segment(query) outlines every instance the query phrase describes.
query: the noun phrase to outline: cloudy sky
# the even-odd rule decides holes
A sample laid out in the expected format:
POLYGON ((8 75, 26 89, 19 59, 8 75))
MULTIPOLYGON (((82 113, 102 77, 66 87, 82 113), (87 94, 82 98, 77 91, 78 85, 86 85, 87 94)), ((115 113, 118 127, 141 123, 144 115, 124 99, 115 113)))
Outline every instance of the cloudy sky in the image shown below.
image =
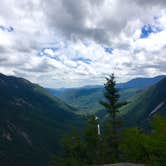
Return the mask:
POLYGON ((114 72, 119 82, 123 82, 136 77, 152 77, 157 75, 166 74, 166 0, 1 0, 0 11, 0 72, 9 75, 13 75, 25 78, 46 87, 72 87, 96 84, 103 84, 105 76, 114 72))

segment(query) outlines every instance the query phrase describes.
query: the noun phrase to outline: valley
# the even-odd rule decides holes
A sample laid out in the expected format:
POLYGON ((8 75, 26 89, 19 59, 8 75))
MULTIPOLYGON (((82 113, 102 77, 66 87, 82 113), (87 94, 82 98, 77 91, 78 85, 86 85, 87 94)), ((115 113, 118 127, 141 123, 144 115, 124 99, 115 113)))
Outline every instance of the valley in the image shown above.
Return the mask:
MULTIPOLYGON (((49 164, 52 155, 62 150, 60 144, 62 137, 71 132, 73 127, 77 127, 80 131, 85 127, 86 121, 85 115, 97 115, 99 118, 104 120, 107 115, 107 112, 98 102, 103 99, 104 86, 91 86, 78 88, 64 89, 45 89, 38 85, 21 78, 0 74, 0 106, 1 104, 0 113, 0 165, 11 166, 23 166, 36 165, 44 166, 49 164)), ((141 126, 146 126, 151 115, 154 114, 166 115, 166 76, 159 76, 152 78, 140 78, 132 80, 126 83, 117 84, 117 87, 120 91, 121 96, 120 101, 129 101, 129 103, 120 110, 120 114, 126 127, 141 126)))

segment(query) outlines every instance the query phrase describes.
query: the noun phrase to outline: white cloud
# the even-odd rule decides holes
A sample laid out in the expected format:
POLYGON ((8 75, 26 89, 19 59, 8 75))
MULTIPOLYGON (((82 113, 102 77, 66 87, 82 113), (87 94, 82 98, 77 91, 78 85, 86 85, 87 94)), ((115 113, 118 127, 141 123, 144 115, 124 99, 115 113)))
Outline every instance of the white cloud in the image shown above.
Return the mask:
POLYGON ((15 75, 23 77, 40 84, 49 87, 64 87, 79 86, 89 84, 100 84, 104 82, 105 75, 115 72, 119 81, 124 81, 139 76, 154 76, 160 74, 166 74, 166 56, 165 52, 166 48, 166 18, 165 1, 161 0, 146 1, 138 0, 134 1, 130 0, 123 1, 119 0, 90 0, 86 1, 82 0, 64 0, 60 1, 56 0, 24 0, 20 1, 12 0, 2 0, 0 14, 0 26, 8 27, 12 26, 15 30, 11 32, 0 30, 0 73, 15 75), (149 24, 155 32, 156 28, 161 29, 161 32, 152 33, 146 38, 140 38, 141 34, 141 27, 149 24), (112 53, 106 52, 104 48, 113 48, 112 53))

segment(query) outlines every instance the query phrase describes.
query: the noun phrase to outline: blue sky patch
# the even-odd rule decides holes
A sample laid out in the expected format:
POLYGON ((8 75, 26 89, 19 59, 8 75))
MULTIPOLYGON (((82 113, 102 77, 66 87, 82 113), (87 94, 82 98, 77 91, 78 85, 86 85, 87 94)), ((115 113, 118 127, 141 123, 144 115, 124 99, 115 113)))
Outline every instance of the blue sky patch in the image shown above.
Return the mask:
POLYGON ((148 38, 151 33, 157 33, 163 30, 159 27, 148 24, 147 24, 143 26, 141 30, 141 33, 140 38, 148 38))
POLYGON ((6 27, 7 26, 0 25, 0 30, 7 32, 11 32, 15 30, 14 29, 12 26, 6 27))
POLYGON ((59 57, 57 55, 53 55, 53 56, 45 52, 45 50, 49 49, 53 51, 56 51, 60 49, 56 47, 50 47, 52 48, 49 47, 47 48, 42 48, 42 49, 38 54, 38 56, 45 56, 49 57, 58 61, 61 61, 59 57))
POLYGON ((89 64, 93 61, 91 59, 82 57, 77 57, 79 58, 74 58, 71 60, 76 61, 81 61, 85 63, 89 64))
POLYGON ((111 54, 112 54, 113 48, 107 47, 103 48, 105 49, 105 52, 107 52, 111 54))

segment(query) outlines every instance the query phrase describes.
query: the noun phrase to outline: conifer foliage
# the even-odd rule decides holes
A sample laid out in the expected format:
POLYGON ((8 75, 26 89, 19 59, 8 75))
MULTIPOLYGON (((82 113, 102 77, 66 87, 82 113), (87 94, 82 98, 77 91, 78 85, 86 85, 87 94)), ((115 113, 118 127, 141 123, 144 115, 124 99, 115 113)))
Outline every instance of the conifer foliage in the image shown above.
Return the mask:
POLYGON ((118 90, 116 87, 116 83, 115 78, 113 73, 109 78, 106 78, 105 90, 104 92, 105 100, 100 102, 108 112, 109 117, 106 121, 106 124, 103 129, 103 133, 99 134, 98 125, 99 121, 98 120, 95 116, 92 116, 88 117, 87 124, 83 132, 79 135, 78 133, 74 132, 72 136, 68 137, 65 138, 63 160, 59 160, 58 166, 59 165, 67 165, 65 166, 76 165, 87 165, 102 164, 106 163, 115 162, 119 160, 119 149, 118 151, 119 143, 119 131, 120 127, 119 123, 118 114, 119 108, 120 108, 127 103, 125 102, 119 102, 120 94, 119 96, 118 90))
POLYGON ((74 131, 71 136, 65 137, 64 142, 64 151, 63 155, 55 160, 53 166, 91 166, 100 165, 114 163, 122 162, 126 162, 143 163, 150 166, 164 166, 166 162, 166 118, 158 116, 155 117, 150 120, 150 126, 145 126, 147 127, 142 129, 137 127, 133 128, 122 129, 119 117, 119 112, 120 108, 127 104, 127 102, 119 102, 120 96, 116 87, 116 83, 115 78, 113 73, 109 78, 106 78, 106 81, 104 94, 105 98, 100 102, 104 107, 107 111, 109 116, 105 117, 103 124, 99 123, 102 127, 101 134, 98 130, 99 120, 94 116, 88 117, 87 124, 83 132, 74 131))
POLYGON ((114 160, 118 160, 119 158, 119 152, 118 148, 119 140, 119 136, 120 122, 118 114, 120 108, 127 104, 127 102, 119 102, 119 99, 120 97, 118 89, 116 87, 116 83, 114 74, 111 74, 110 77, 106 78, 105 88, 104 95, 106 100, 100 102, 105 108, 108 111, 109 117, 107 124, 108 123, 107 125, 109 129, 107 135, 107 137, 109 137, 108 143, 111 147, 108 148, 112 149, 110 153, 112 153, 114 160))

